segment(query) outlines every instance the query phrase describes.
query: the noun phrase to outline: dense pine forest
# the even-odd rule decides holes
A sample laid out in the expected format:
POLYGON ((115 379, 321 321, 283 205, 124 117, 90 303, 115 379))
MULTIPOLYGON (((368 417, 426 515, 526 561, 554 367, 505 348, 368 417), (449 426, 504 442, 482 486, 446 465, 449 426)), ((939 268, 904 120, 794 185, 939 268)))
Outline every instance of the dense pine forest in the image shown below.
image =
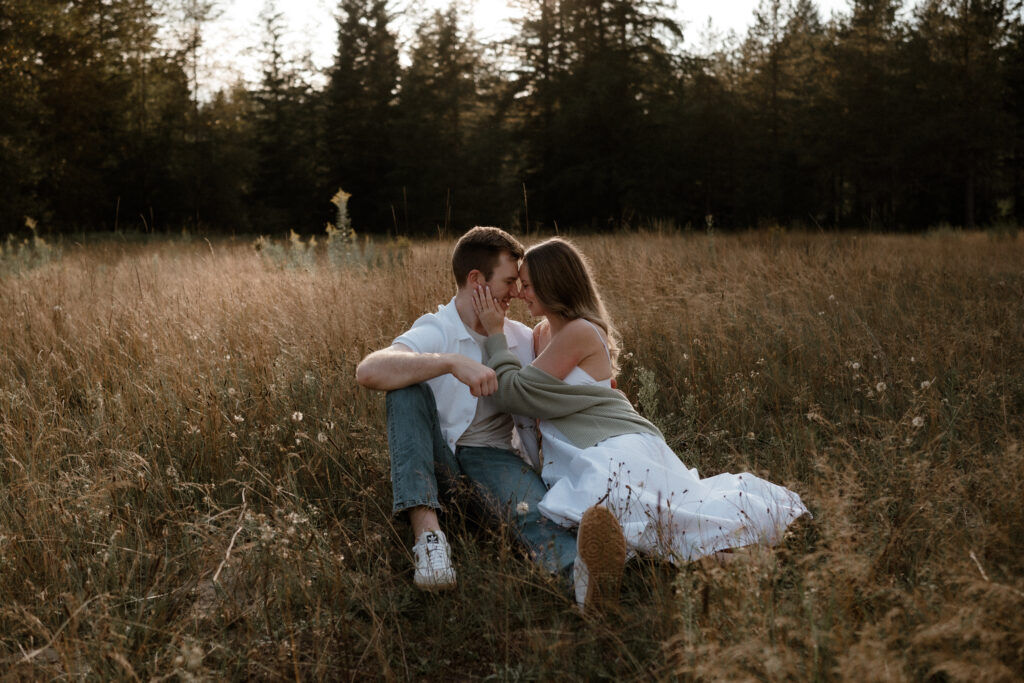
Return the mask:
POLYGON ((257 37, 264 73, 258 86, 235 85, 206 96, 196 73, 216 5, 209 0, 3 0, 0 17, 0 233, 25 230, 26 216, 50 234, 95 229, 277 231, 318 232, 333 212, 329 200, 340 187, 352 195, 349 207, 356 230, 397 235, 434 234, 489 222, 518 230, 567 226, 606 230, 626 224, 732 228, 767 226, 909 230, 944 224, 967 227, 1018 224, 1024 212, 1024 25, 1020 0, 852 0, 846 13, 824 18, 812 0, 762 0, 748 34, 689 50, 674 8, 658 0, 522 0, 523 18, 511 40, 486 44, 475 38, 458 6, 427 16, 406 45, 396 30, 398 6, 385 0, 340 0, 335 63, 322 75, 283 54, 283 17, 269 6, 257 37))

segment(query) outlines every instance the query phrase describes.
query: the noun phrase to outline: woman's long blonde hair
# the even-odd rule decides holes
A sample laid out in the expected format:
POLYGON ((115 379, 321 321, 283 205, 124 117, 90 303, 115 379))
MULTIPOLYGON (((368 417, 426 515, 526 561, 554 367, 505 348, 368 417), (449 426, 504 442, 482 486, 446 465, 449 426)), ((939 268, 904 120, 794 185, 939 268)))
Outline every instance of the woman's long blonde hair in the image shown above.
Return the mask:
POLYGON ((601 327, 606 332, 613 373, 618 371, 617 359, 619 354, 618 334, 604 305, 593 278, 586 258, 570 241, 555 237, 526 249, 523 262, 528 269, 536 297, 548 312, 560 315, 570 320, 583 318, 601 327))

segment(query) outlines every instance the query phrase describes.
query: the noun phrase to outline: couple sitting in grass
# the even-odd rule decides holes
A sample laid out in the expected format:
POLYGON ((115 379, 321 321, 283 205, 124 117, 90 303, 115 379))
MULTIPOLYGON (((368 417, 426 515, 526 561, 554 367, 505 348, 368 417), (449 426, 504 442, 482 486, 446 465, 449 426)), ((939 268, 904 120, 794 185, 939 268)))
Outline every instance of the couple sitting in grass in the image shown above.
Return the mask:
POLYGON ((640 553, 682 563, 752 544, 777 542, 788 525, 807 510, 796 493, 749 474, 724 474, 702 479, 670 450, 658 429, 638 414, 615 385, 617 337, 583 255, 569 242, 555 237, 525 250, 515 238, 498 228, 474 227, 455 246, 451 262, 458 291, 449 303, 420 318, 388 347, 370 354, 357 367, 357 380, 365 387, 385 391, 395 513, 407 513, 414 533, 415 585, 427 591, 452 588, 457 581, 449 545, 436 516, 442 500, 462 480, 487 515, 507 524, 538 564, 563 577, 579 604, 589 611, 615 600, 627 555, 640 553), (533 330, 504 316, 513 298, 522 299, 532 316, 541 319, 533 330))

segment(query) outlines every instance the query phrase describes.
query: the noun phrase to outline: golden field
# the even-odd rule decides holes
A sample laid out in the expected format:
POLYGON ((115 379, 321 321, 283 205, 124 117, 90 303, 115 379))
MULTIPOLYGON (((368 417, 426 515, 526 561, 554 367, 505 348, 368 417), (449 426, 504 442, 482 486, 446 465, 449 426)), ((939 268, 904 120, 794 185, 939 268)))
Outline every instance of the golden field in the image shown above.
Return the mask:
POLYGON ((1024 238, 947 230, 916 236, 750 233, 738 235, 645 232, 576 238, 592 262, 624 344, 620 387, 659 425, 680 457, 704 475, 746 469, 798 491, 814 513, 773 550, 747 553, 725 566, 702 563, 676 568, 646 560, 629 564, 619 611, 600 619, 582 619, 561 585, 534 568, 502 530, 483 526, 453 508, 445 517, 461 582, 455 592, 434 596, 413 589, 408 527, 393 520, 382 397, 354 383, 356 363, 452 295, 448 241, 363 244, 339 255, 319 246, 191 239, 141 241, 115 237, 0 252, 0 670, 11 680, 367 680, 638 680, 1013 681, 1024 669, 1024 238))

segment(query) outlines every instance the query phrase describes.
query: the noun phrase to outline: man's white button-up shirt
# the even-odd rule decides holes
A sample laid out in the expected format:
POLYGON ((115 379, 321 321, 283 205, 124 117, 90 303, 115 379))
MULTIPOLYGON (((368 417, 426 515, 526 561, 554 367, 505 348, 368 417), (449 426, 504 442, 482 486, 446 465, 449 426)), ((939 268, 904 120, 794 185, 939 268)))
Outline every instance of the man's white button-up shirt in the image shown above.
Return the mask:
MULTIPOLYGON (((438 307, 437 313, 428 313, 417 319, 410 329, 395 339, 393 343, 400 343, 417 353, 457 353, 482 362, 480 347, 470 334, 458 313, 453 298, 449 303, 438 307)), ((472 395, 469 388, 449 372, 426 381, 433 393, 438 412, 442 434, 453 452, 458 440, 470 425, 476 412, 477 398, 472 395)), ((515 428, 513 445, 524 460, 536 470, 540 468, 535 422, 532 418, 512 415, 515 428)), ((517 356, 524 367, 534 360, 532 330, 521 322, 505 319, 504 330, 510 350, 517 356)))

